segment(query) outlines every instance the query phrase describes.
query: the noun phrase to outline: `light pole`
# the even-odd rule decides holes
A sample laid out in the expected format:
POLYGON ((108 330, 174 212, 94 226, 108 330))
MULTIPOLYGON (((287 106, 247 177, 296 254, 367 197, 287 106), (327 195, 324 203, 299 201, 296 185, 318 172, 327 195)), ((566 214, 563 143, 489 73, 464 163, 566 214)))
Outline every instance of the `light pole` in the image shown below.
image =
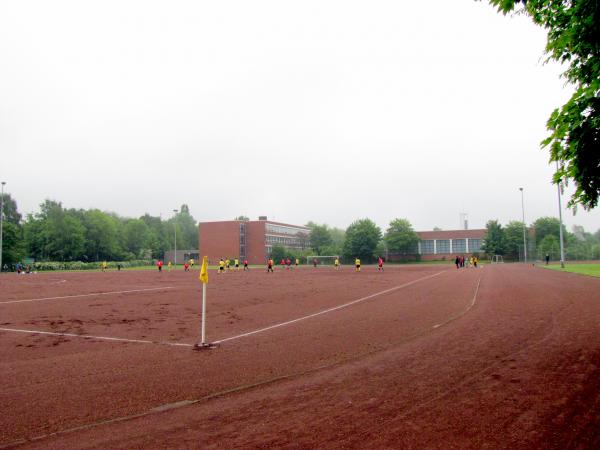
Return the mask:
MULTIPOLYGON (((560 260, 561 268, 564 268, 564 255, 563 232, 562 214, 561 197, 561 182, 557 183, 558 193, 558 197, 559 219, 559 223, 560 229, 559 227, 560 249, 560 260)), ((556 160, 557 172, 559 169, 559 164, 556 160)))
POLYGON ((175 213, 174 220, 174 265, 176 269, 177 260, 177 256, 176 252, 177 250, 176 241, 177 221, 177 214, 178 210, 177 209, 173 209, 174 215, 175 213))
POLYGON ((1 184, 0 208, 0 273, 3 269, 2 261, 3 243, 3 218, 4 212, 3 214, 4 192, 4 187, 6 183, 6 182, 2 181, 1 184))
POLYGON ((521 187, 518 189, 521 191, 522 203, 522 210, 523 230, 523 235, 524 255, 524 260, 526 264, 527 262, 527 252, 526 231, 525 217, 524 210, 524 197, 523 188, 521 187))

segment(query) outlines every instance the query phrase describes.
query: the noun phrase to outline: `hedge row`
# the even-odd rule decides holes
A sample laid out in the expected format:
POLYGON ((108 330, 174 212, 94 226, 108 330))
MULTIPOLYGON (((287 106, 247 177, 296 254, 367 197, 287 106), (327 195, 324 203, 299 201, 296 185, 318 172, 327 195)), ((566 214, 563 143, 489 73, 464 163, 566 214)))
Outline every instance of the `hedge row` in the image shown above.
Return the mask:
MULTIPOLYGON (((33 264, 33 270, 38 271, 74 270, 97 270, 101 268, 103 262, 87 262, 77 261, 67 262, 39 261, 34 263, 33 264)), ((116 269, 119 263, 123 269, 124 268, 146 266, 154 265, 154 260, 133 260, 129 261, 114 261, 108 262, 108 269, 116 269)))

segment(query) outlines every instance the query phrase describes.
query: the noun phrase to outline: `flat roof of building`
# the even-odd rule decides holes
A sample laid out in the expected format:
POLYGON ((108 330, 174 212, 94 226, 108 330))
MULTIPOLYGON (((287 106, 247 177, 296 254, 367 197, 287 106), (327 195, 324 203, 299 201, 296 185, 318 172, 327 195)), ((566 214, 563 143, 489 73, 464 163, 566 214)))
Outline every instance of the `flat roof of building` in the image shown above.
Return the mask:
POLYGON ((199 222, 199 225, 206 224, 232 223, 263 223, 296 228, 306 229, 304 230, 310 231, 310 228, 302 225, 297 225, 280 222, 273 221, 268 219, 266 220, 250 220, 246 221, 242 220, 231 220, 213 221, 209 221, 199 222))
POLYGON ((425 240, 429 240, 458 239, 470 238, 471 239, 483 239, 486 233, 486 229, 471 229, 467 230, 451 230, 429 231, 417 231, 417 233, 421 239, 425 240))

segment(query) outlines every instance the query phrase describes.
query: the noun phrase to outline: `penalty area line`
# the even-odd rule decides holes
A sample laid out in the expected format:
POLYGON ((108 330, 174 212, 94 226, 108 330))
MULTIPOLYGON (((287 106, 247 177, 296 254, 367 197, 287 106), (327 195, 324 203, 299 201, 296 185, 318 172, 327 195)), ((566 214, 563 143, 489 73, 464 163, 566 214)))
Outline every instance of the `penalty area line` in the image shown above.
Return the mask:
POLYGON ((404 288, 424 280, 432 278, 446 271, 441 271, 434 274, 423 277, 404 284, 387 289, 349 302, 308 315, 304 316, 288 321, 280 323, 253 331, 230 337, 211 342, 214 344, 220 344, 229 341, 242 338, 292 324, 342 309, 373 298, 379 296, 404 288))
POLYGON ((99 292, 86 294, 82 294, 52 297, 31 299, 16 300, 6 301, 0 302, 0 304, 8 304, 28 302, 44 301, 49 300, 66 299, 84 297, 96 296, 116 294, 120 294, 140 292, 144 292, 160 290, 173 289, 173 287, 168 286, 166 287, 149 288, 143 289, 125 290, 121 291, 99 292))
POLYGON ((0 331, 14 332, 18 333, 37 334, 55 336, 78 337, 76 338, 93 339, 110 341, 127 342, 133 343, 156 344, 172 346, 191 347, 195 346, 193 344, 179 343, 162 341, 158 341, 135 339, 122 338, 90 335, 84 335, 72 333, 51 332, 45 331, 33 330, 17 329, 0 327, 0 331))

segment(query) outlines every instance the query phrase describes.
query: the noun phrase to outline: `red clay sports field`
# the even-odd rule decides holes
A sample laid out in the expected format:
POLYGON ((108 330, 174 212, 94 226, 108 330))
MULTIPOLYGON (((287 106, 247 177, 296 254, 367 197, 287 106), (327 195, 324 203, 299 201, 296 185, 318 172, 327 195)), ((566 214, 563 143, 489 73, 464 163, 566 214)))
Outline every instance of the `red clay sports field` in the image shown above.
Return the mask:
POLYGON ((100 448, 600 448, 600 279, 550 271, 531 266, 505 264, 457 270, 452 266, 388 266, 384 274, 369 266, 358 274, 348 267, 338 273, 331 268, 238 272, 218 276, 211 270, 208 288, 207 338, 219 344, 215 350, 192 351, 200 333, 201 286, 196 273, 142 271, 17 275, 0 276, 0 448, 100 448))

